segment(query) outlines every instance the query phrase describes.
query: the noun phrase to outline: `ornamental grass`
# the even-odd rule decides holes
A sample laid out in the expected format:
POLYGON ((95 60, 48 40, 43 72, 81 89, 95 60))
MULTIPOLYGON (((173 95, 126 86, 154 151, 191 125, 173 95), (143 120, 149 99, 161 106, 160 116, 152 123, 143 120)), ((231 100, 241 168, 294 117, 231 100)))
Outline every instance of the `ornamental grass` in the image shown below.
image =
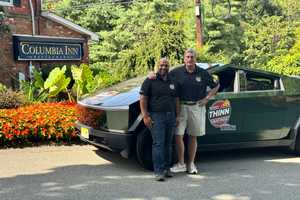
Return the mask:
POLYGON ((76 134, 75 124, 76 118, 75 103, 63 102, 58 103, 42 103, 30 105, 13 109, 0 109, 0 147, 13 147, 54 143, 56 144, 78 142, 78 138, 76 134))

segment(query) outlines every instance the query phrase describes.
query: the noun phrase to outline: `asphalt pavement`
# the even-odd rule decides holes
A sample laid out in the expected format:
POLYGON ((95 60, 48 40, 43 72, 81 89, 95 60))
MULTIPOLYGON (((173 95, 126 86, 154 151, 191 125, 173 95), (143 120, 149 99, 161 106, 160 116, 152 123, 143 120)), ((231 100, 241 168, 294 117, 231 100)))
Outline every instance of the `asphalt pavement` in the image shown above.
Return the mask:
POLYGON ((279 149, 242 150, 203 153, 199 154, 196 164, 199 170, 199 175, 188 175, 184 173, 177 174, 165 182, 155 182, 152 172, 142 169, 133 158, 127 160, 115 153, 100 150, 89 145, 75 146, 48 146, 19 149, 0 149, 0 200, 58 200, 62 199, 71 200, 148 200, 300 200, 300 158, 279 149))

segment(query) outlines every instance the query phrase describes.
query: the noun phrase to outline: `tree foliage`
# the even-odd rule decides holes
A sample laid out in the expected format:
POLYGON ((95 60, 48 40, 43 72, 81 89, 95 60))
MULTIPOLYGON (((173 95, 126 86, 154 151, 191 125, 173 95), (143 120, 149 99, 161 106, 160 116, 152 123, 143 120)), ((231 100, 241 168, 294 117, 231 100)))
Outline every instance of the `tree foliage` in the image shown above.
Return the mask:
POLYGON ((99 32, 102 39, 100 43, 91 46, 91 61, 95 63, 92 67, 96 68, 100 68, 117 75, 115 79, 120 80, 141 74, 146 73, 147 70, 153 70, 156 61, 161 57, 168 56, 173 64, 180 62, 184 47, 184 36, 182 25, 180 21, 172 19, 169 14, 176 9, 175 3, 155 0, 148 3, 136 1, 115 22, 116 26, 113 31, 105 30, 99 32))
POLYGON ((264 17, 254 26, 248 24, 247 30, 244 37, 245 45, 245 49, 243 53, 243 62, 248 64, 257 68, 261 68, 269 61, 273 58, 287 53, 288 51, 293 45, 295 41, 294 38, 294 27, 287 21, 283 17, 279 16, 273 16, 269 17, 264 17))
POLYGON ((5 21, 7 17, 5 12, 4 11, 3 7, 1 5, 0 7, 0 32, 8 32, 10 30, 9 27, 5 22, 5 21))
POLYGON ((287 54, 283 54, 273 58, 268 62, 264 68, 266 70, 282 74, 293 75, 299 75, 300 77, 300 28, 298 28, 296 32, 296 42, 293 47, 289 50, 287 54))
MULTIPOLYGON (((126 4, 121 1, 99 0, 62 0, 54 5, 54 11, 78 24, 99 34, 100 42, 91 44, 90 49, 90 67, 102 86, 106 86, 130 77, 145 73, 149 70, 153 70, 156 62, 161 56, 168 56, 173 64, 181 63, 184 49, 188 47, 195 47, 195 35, 194 0, 151 0, 147 1, 133 0, 126 4)), ((295 74, 294 68, 299 66, 297 61, 299 49, 296 48, 296 30, 300 23, 300 1, 296 0, 203 0, 201 9, 203 18, 204 36, 205 45, 202 49, 198 49, 200 61, 233 63, 272 71, 290 66, 291 70, 282 73, 295 74)))

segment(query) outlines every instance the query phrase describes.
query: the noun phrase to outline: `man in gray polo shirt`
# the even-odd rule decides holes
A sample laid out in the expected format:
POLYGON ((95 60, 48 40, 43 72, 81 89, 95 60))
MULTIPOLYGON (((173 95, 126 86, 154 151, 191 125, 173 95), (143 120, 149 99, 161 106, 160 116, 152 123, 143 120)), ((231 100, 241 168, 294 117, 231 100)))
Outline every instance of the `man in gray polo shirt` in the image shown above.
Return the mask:
POLYGON ((178 91, 180 102, 180 106, 179 125, 176 132, 176 142, 178 157, 178 162, 170 170, 173 172, 182 172, 186 171, 192 174, 197 174, 198 172, 194 162, 197 149, 197 137, 205 134, 205 124, 206 110, 205 106, 210 98, 217 93, 219 86, 218 84, 214 82, 212 76, 205 70, 196 66, 196 52, 192 49, 186 49, 184 56, 184 65, 175 69, 170 72, 170 76, 176 80, 178 87, 178 91), (188 135, 188 160, 186 165, 184 161, 184 153, 185 149, 183 139, 183 137, 185 130, 188 135), (212 89, 207 93, 207 87, 212 89))

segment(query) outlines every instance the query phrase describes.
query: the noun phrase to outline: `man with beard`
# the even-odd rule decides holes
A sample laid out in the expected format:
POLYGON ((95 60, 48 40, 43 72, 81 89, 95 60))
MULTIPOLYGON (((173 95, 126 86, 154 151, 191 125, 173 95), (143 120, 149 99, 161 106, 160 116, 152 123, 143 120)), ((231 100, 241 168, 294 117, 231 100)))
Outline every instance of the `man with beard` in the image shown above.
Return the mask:
POLYGON ((172 162, 172 141, 176 126, 176 118, 179 114, 179 99, 177 93, 177 87, 174 81, 170 77, 168 73, 169 71, 169 61, 165 58, 161 58, 157 68, 156 79, 151 81, 148 77, 143 83, 140 92, 140 106, 143 117, 144 124, 148 127, 151 133, 153 141, 152 146, 152 157, 154 169, 155 176, 157 181, 164 181, 166 177, 172 177, 170 170, 172 162))

